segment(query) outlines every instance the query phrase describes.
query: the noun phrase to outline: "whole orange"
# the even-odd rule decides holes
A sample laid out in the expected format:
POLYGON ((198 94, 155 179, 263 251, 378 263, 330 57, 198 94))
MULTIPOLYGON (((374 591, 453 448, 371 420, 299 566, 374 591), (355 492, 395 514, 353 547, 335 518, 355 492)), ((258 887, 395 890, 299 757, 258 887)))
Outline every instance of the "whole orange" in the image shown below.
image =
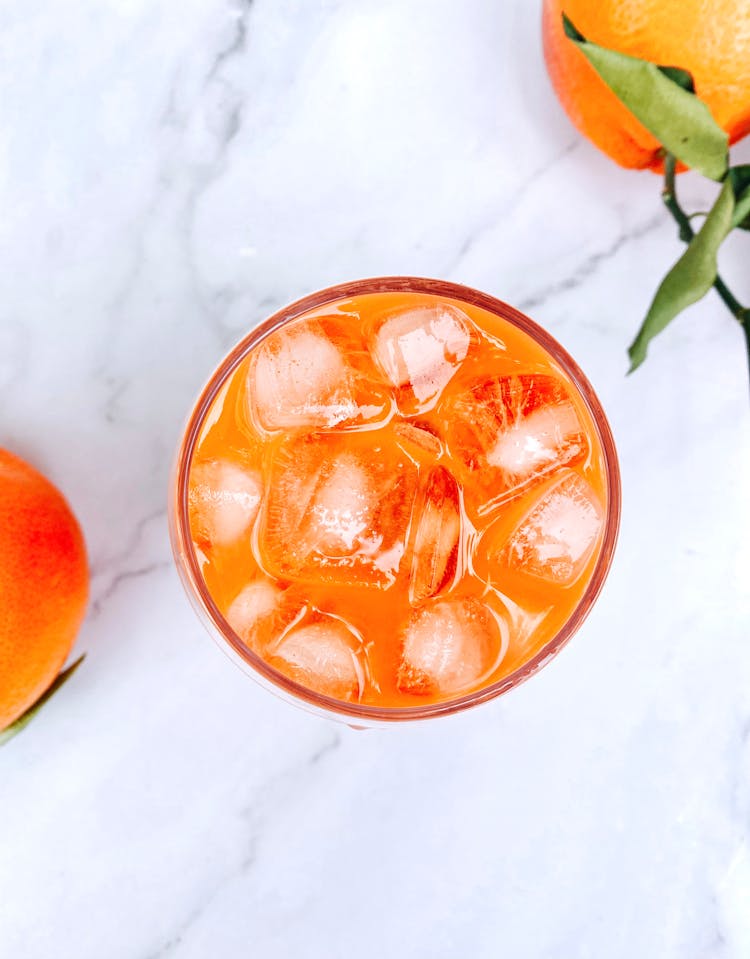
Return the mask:
POLYGON ((697 93, 733 142, 750 132, 750 0, 543 0, 543 34, 545 58, 552 83, 568 115, 581 132, 618 163, 625 167, 660 169, 659 143, 611 92, 582 53, 564 34, 562 23, 563 10, 588 41, 662 65, 680 67, 691 72, 697 93))
POLYGON ((0 448, 0 731, 10 725, 41 696, 57 676, 74 642, 86 609, 89 578, 85 546, 79 525, 62 495, 46 478, 18 457, 0 448))

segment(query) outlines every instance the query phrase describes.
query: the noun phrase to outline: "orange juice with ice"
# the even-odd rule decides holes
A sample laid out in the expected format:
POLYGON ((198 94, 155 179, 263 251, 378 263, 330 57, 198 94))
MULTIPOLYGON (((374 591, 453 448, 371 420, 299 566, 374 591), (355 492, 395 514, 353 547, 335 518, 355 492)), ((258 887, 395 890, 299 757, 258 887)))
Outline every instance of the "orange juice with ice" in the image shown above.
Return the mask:
POLYGON ((307 690, 344 703, 389 708, 453 701, 495 684, 535 658, 563 628, 579 605, 600 559, 611 494, 600 431, 575 382, 547 350, 519 325, 477 304, 432 293, 400 290, 343 296, 291 319, 255 343, 224 383, 203 420, 188 470, 188 525, 201 576, 228 628, 272 669, 307 690))

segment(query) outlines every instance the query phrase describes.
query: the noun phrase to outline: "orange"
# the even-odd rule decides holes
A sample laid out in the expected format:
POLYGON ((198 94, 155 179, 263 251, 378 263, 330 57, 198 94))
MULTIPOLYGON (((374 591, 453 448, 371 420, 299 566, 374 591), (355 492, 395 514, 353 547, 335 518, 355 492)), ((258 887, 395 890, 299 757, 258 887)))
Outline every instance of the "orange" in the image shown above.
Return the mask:
POLYGON ((583 54, 564 34, 561 18, 563 10, 588 41, 666 66, 676 66, 690 71, 694 79, 696 91, 733 142, 750 132, 750 0, 574 0, 543 0, 543 42, 548 70, 558 97, 575 126, 597 146, 623 167, 660 169, 659 143, 633 116, 603 82, 583 54))
POLYGON ((87 602, 89 577, 84 540, 78 524, 63 496, 47 479, 25 462, 0 448, 0 731, 10 725, 38 700, 55 679, 70 652, 83 618, 87 602))

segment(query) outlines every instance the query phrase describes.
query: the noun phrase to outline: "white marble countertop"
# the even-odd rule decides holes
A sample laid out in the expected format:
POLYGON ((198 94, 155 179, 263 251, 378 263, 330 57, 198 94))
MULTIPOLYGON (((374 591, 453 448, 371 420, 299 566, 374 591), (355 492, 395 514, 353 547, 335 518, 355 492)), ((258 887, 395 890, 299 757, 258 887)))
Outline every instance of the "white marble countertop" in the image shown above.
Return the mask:
MULTIPOLYGON (((257 956, 566 959, 746 959, 750 954, 750 405, 741 334, 714 294, 677 320, 638 373, 627 379, 625 351, 659 279, 680 250, 672 223, 659 207, 657 177, 620 171, 579 137, 557 107, 539 51, 539 0, 325 0, 308 4, 283 0, 81 0, 67 4, 5 0, 0 13, 0 442, 45 469, 67 494, 85 527, 93 572, 93 602, 77 648, 89 656, 75 679, 0 756, 0 956, 16 959, 186 959, 257 956), (592 380, 611 419, 622 460, 624 503, 621 545, 603 596, 574 642, 534 680, 505 698, 449 721, 363 734, 317 719, 278 701, 248 680, 214 646, 189 607, 171 563, 164 500, 171 457, 191 401, 215 364, 237 338, 276 307, 328 283, 384 273, 413 273, 473 284, 530 312, 575 355, 592 380)), ((746 301, 748 238, 740 237, 723 253, 723 266, 746 301)), ((700 198, 701 183, 683 177, 685 195, 700 198)))

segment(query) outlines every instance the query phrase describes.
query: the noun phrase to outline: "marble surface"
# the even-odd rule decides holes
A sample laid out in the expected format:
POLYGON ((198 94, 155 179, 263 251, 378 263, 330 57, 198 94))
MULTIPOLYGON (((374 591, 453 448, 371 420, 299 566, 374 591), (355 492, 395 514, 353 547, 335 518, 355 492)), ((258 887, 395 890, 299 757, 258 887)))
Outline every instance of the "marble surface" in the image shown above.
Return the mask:
MULTIPOLYGON (((35 462, 64 489, 85 527, 93 573, 91 609, 77 648, 88 657, 75 679, 0 756, 0 955, 20 959, 180 959, 258 956, 567 959, 746 959, 750 954, 750 470, 747 372, 739 330, 712 294, 657 341, 644 368, 627 379, 625 351, 659 279, 680 248, 660 204, 656 177, 618 170, 574 132, 551 93, 540 54, 538 1, 321 0, 306 5, 285 0, 80 0, 64 4, 5 0, 0 11, 0 443, 35 462), (622 459, 624 506, 620 547, 604 595, 574 642, 535 680, 499 701, 453 719, 410 728, 357 732, 294 710, 254 685, 213 646, 186 601, 170 558, 164 501, 171 457, 190 403, 217 361, 246 330, 283 303, 331 282, 386 273, 414 273, 476 285, 530 312, 574 354, 593 381, 609 414, 622 459)), ((721 263, 739 294, 750 299, 746 236, 728 244, 721 263)), ((679 186, 697 206, 706 199, 703 184, 687 176, 679 186)))

